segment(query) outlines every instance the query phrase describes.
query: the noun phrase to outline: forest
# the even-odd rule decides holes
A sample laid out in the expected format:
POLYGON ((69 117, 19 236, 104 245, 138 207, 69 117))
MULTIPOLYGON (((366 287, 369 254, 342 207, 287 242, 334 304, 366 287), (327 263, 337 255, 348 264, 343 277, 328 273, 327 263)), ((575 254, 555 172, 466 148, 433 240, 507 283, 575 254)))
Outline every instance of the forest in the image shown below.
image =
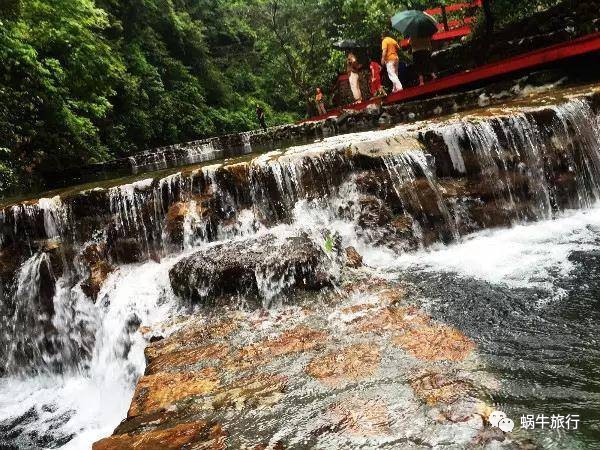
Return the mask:
MULTIPOLYGON (((377 44, 382 29, 389 28, 389 17, 399 10, 431 7, 440 4, 438 0, 2 0, 0 7, 0 194, 32 189, 50 172, 125 156, 152 147, 256 128, 255 107, 260 104, 265 110, 268 124, 275 125, 296 120, 306 115, 308 99, 316 86, 328 87, 343 66, 344 54, 332 49, 332 43, 341 38, 359 39, 377 44)), ((552 0, 496 0, 491 3, 496 27, 557 2, 552 0)))

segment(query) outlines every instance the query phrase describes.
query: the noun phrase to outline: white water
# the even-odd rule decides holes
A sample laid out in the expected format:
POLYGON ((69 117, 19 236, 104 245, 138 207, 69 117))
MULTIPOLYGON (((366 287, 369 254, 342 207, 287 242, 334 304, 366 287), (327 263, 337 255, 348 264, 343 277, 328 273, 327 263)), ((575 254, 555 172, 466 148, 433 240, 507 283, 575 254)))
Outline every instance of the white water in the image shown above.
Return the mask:
MULTIPOLYGON (((126 323, 135 316, 144 326, 163 321, 176 311, 168 279, 168 271, 176 259, 172 257, 161 262, 121 267, 106 283, 94 308, 96 333, 90 365, 62 376, 41 375, 27 379, 4 379, 0 391, 0 421, 18 418, 33 409, 38 417, 29 422, 22 420, 25 431, 53 437, 55 442, 65 436, 76 435, 64 448, 72 449, 87 448, 96 440, 109 435, 127 411, 135 382, 144 370, 143 349, 146 343, 139 333, 137 321, 128 330, 126 323)), ((344 245, 353 245, 363 254, 366 262, 384 275, 395 276, 406 270, 444 271, 514 287, 541 287, 558 296, 560 292, 553 291, 552 277, 569 275, 573 267, 568 258, 573 251, 593 248, 600 223, 600 208, 565 213, 556 220, 549 220, 505 230, 490 230, 461 238, 458 243, 447 247, 441 245, 413 254, 398 255, 389 250, 370 246, 359 237, 356 222, 340 218, 336 211, 357 195, 348 182, 340 188, 336 198, 325 177, 322 198, 303 200, 306 188, 300 182, 303 168, 286 160, 268 161, 273 153, 254 160, 253 171, 269 165, 283 204, 293 210, 294 224, 275 227, 269 231, 279 236, 292 235, 305 230, 318 240, 322 231, 336 232, 344 238, 344 245)), ((181 183, 181 174, 176 174, 164 179, 149 193, 152 179, 110 189, 111 211, 117 219, 117 232, 133 229, 149 255, 151 243, 162 243, 163 219, 168 205, 163 205, 161 193, 165 186, 172 201, 171 183, 181 183), (150 218, 144 223, 142 198, 148 194, 153 200, 150 218)), ((540 143, 534 140, 535 134, 523 116, 509 123, 514 132, 510 145, 523 163, 530 179, 538 181, 532 189, 538 218, 549 217, 551 213, 547 185, 540 170, 540 143)), ((505 170, 508 162, 501 154, 499 137, 489 123, 444 127, 454 138, 463 132, 475 150, 484 173, 513 204, 512 191, 504 185, 507 180, 499 176, 498 157, 505 170)), ((439 208, 457 239, 459 235, 453 225, 455 219, 445 204, 424 156, 408 153, 404 156, 385 160, 391 179, 399 183, 415 181, 414 167, 420 167, 436 197, 439 208)), ((263 201, 269 208, 275 199, 263 195, 258 184, 252 192, 255 210, 241 212, 234 230, 219 230, 219 238, 226 239, 255 232, 257 228, 254 214, 263 201)), ((188 251, 204 242, 202 222, 192 202, 191 213, 184 225, 184 246, 188 251)), ((44 213, 44 227, 49 238, 61 235, 63 228, 60 204, 55 201, 40 202, 44 213)), ((317 145, 296 148, 289 152, 346 145, 349 139, 365 140, 395 135, 397 129, 384 132, 373 132, 327 139, 317 145)), ((578 129, 579 134, 587 138, 585 147, 589 152, 584 162, 592 180, 600 171, 597 147, 600 137, 593 131, 578 129)), ((288 283, 288 278, 271 279, 269 273, 256 275, 267 302, 288 283)), ((465 164, 458 139, 453 139, 451 152, 453 167, 462 172, 465 164)), ((569 133, 567 123, 581 123, 581 107, 573 112, 561 108, 565 135, 569 133)), ((317 172, 330 173, 325 162, 316 155, 313 161, 317 172)), ((68 324, 75 321, 57 314, 53 320, 60 320, 63 326, 59 327, 71 336, 68 324)), ((213 186, 217 187, 215 172, 204 168, 213 186)), ((19 213, 30 214, 25 206, 19 213)), ((592 201, 579 201, 588 206, 592 201)))
POLYGON ((505 229, 485 230, 463 238, 458 242, 449 246, 435 245, 424 251, 400 255, 387 251, 372 251, 365 254, 365 262, 386 272, 396 272, 401 270, 414 269, 432 272, 450 272, 466 278, 473 278, 510 287, 535 287, 547 290, 552 295, 558 295, 562 293, 554 289, 553 281, 560 277, 568 276, 574 267, 569 257, 574 251, 587 251, 599 248, 598 235, 600 228, 600 204, 588 210, 567 211, 555 220, 547 220, 505 229))
POLYGON ((89 369, 63 375, 44 375, 23 379, 4 379, 0 389, 0 421, 21 416, 33 408, 40 417, 25 426, 26 432, 36 432, 40 435, 46 434, 58 437, 73 435, 77 436, 62 448, 76 450, 90 448, 93 442, 109 435, 124 417, 129 406, 135 383, 144 370, 145 364, 143 352, 146 342, 138 331, 126 329, 126 323, 136 315, 144 326, 164 320, 176 312, 168 279, 168 271, 175 259, 159 263, 149 262, 144 264, 122 267, 108 279, 98 298, 99 305, 98 310, 100 326, 96 332, 96 345, 89 369), (63 414, 66 420, 62 424, 58 420, 63 414), (109 303, 104 305, 104 299, 108 299, 109 303))
MULTIPOLYGON (((0 386, 0 420, 18 417, 33 408, 40 417, 24 427, 28 430, 59 436, 77 435, 63 449, 88 449, 93 442, 110 434, 126 414, 136 380, 144 371, 143 350, 146 343, 139 333, 125 331, 125 324, 135 313, 145 326, 163 321, 176 312, 168 280, 168 271, 178 258, 172 258, 161 263, 148 262, 140 265, 124 266, 108 280, 99 296, 100 327, 96 334, 95 352, 88 370, 62 376, 42 375, 27 379, 9 379, 0 386), (58 419, 63 413, 68 419, 57 427, 58 419), (131 348, 125 359, 126 349, 130 344, 131 348), (104 299, 111 302, 104 305, 104 299)), ((400 256, 386 249, 370 247, 355 236, 354 224, 341 220, 332 220, 331 210, 301 201, 295 209, 295 224, 276 228, 282 235, 303 229, 313 231, 324 225, 344 236, 346 243, 356 245, 363 253, 366 264, 390 275, 406 269, 454 272, 461 276, 475 278, 514 287, 537 286, 548 288, 553 277, 567 275, 573 267, 567 258, 573 251, 593 249, 600 224, 600 206, 589 210, 567 212, 560 218, 507 229, 489 230, 472 235, 451 246, 435 246, 426 251, 400 256)))

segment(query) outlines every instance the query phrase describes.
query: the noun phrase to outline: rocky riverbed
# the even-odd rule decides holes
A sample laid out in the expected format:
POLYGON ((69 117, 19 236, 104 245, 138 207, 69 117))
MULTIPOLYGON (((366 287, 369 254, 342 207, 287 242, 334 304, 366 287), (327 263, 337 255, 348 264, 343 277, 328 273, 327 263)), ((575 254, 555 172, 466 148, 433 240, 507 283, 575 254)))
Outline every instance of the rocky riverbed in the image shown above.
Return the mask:
MULTIPOLYGON (((593 213, 600 197, 600 103, 597 84, 537 94, 528 99, 469 113, 382 130, 338 136, 254 157, 113 181, 102 186, 75 187, 48 197, 3 205, 0 224, 0 445, 9 448, 533 448, 544 440, 527 433, 506 434, 488 425, 491 409, 514 408, 528 388, 512 391, 511 367, 525 367, 522 370, 536 382, 548 383, 531 369, 545 364, 530 358, 502 366, 508 357, 489 335, 506 329, 513 355, 519 353, 517 336, 526 336, 525 349, 535 348, 536 341, 521 328, 520 320, 531 325, 531 333, 544 336, 544 330, 578 329, 575 321, 556 325, 551 313, 542 309, 563 306, 560 302, 573 288, 553 288, 579 267, 574 261, 594 259, 597 221, 593 213), (519 307, 513 311, 502 302, 508 296, 519 307), (536 310, 527 306, 527 296, 537 299, 536 310), (510 262, 499 261, 497 255, 506 255, 510 262), (437 297, 452 296, 452 303, 437 297)), ((551 439, 551 445, 593 442, 593 427, 581 440, 551 439)), ((578 360, 595 360, 586 333, 578 360)), ((582 387, 575 397, 590 400, 590 389, 582 387)), ((568 358, 561 347, 557 360, 568 358)))
MULTIPOLYGON (((423 311, 410 293, 410 287, 378 278, 367 267, 346 268, 335 289, 326 289, 318 293, 298 292, 286 295, 284 304, 274 309, 242 310, 228 306, 220 311, 205 308, 196 314, 140 330, 151 342, 145 351, 148 366, 138 383, 126 419, 117 428, 113 436, 97 442, 93 449, 138 448, 265 448, 420 448, 446 445, 462 447, 494 443, 494 448, 513 448, 514 442, 497 429, 485 425, 492 408, 488 393, 499 381, 482 374, 475 343, 458 329, 436 321, 423 311)), ((351 265, 358 266, 355 249, 347 249, 351 265)))

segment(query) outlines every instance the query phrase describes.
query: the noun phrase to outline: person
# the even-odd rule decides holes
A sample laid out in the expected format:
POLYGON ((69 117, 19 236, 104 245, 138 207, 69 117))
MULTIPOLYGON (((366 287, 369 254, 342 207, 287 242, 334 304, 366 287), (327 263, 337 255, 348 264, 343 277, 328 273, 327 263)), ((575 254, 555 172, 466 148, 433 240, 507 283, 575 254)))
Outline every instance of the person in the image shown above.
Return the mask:
POLYGON ((393 87, 393 93, 403 90, 403 87, 398 77, 398 72, 399 58, 398 54, 399 46, 397 41, 391 37, 385 31, 382 35, 382 52, 381 65, 386 67, 389 79, 392 83, 393 87))
POLYGON ((373 60, 370 63, 370 70, 371 74, 370 85, 371 93, 372 97, 376 97, 385 96, 386 94, 381 82, 381 72, 382 66, 377 62, 373 60))
POLYGON ((414 37, 410 39, 410 41, 412 52, 413 64, 419 79, 419 86, 423 86, 425 74, 430 74, 432 79, 437 79, 437 75, 435 73, 431 56, 432 54, 432 47, 431 36, 426 37, 414 37))
POLYGON ((360 87, 360 80, 359 73, 362 66, 358 61, 355 55, 351 51, 347 57, 347 70, 349 77, 349 81, 351 90, 356 104, 362 102, 362 95, 360 87))
POLYGON ((324 97, 320 87, 319 89, 319 86, 316 90, 315 101, 317 108, 318 115, 326 115, 327 113, 324 103, 324 97))
POLYGON ((261 127, 265 132, 267 131, 267 127, 265 119, 265 112, 263 108, 259 105, 257 103, 256 108, 256 114, 261 127))

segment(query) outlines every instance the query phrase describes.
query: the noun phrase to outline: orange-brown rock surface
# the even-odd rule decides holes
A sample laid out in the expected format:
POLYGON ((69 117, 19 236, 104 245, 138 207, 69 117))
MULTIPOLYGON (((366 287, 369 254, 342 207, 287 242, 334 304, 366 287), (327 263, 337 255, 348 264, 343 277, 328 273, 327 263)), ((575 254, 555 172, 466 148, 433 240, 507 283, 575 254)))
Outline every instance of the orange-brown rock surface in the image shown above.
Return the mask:
POLYGON ((128 414, 128 416, 135 416, 141 414, 145 414, 167 408, 179 401, 191 397, 206 394, 213 391, 219 384, 218 374, 214 368, 207 368, 199 371, 191 372, 162 372, 151 375, 143 376, 138 382, 128 414))
POLYGON ((103 260, 95 263, 90 268, 90 274, 88 278, 82 282, 81 287, 84 293, 94 300, 96 300, 102 286, 110 274, 116 270, 111 264, 103 260))
POLYGON ((160 354, 151 360, 146 369, 146 374, 150 375, 158 372, 170 370, 179 370, 206 360, 223 359, 229 352, 229 347, 224 344, 206 344, 195 347, 171 352, 167 352, 160 354))
POLYGON ((163 429, 135 434, 122 434, 109 437, 95 443, 92 450, 168 450, 191 449, 202 450, 225 450, 225 434, 220 426, 202 421, 198 421, 190 423, 182 423, 171 428, 163 429))
POLYGON ((421 376, 411 381, 411 386, 418 397, 430 405, 436 405, 440 403, 450 404, 473 393, 474 389, 471 383, 437 371, 432 371, 421 376))
POLYGON ((366 399, 358 397, 353 397, 341 401, 331 406, 328 412, 329 418, 334 425, 342 430, 343 433, 359 437, 378 436, 385 436, 390 434, 390 420, 388 406, 383 401, 375 399, 366 399))
POLYGON ((212 401, 212 406, 215 410, 229 407, 233 407, 238 410, 248 407, 270 406, 278 402, 281 398, 286 386, 287 380, 286 376, 262 374, 238 380, 224 387, 217 392, 212 401))
POLYGON ((457 329, 445 325, 437 324, 425 325, 409 327, 403 330, 393 338, 394 344, 399 346, 406 350, 414 356, 420 359, 429 360, 440 360, 459 361, 467 358, 474 348, 474 343, 457 329))
POLYGON ((329 337, 326 332, 316 330, 303 326, 299 326, 283 333, 278 337, 257 342, 241 348, 228 362, 227 367, 233 370, 238 370, 242 368, 247 368, 253 365, 266 363, 275 357, 295 353, 305 352, 323 346, 329 337))
MULTIPOLYGON (((351 448, 355 438, 375 449, 381 439, 392 439, 399 432, 395 425, 424 407, 433 410, 427 420, 428 427, 462 423, 477 424, 472 417, 482 417, 482 402, 474 401, 480 391, 471 378, 455 375, 476 361, 465 359, 474 351, 474 344, 458 330, 437 322, 408 300, 405 287, 374 277, 360 278, 361 268, 352 272, 358 276, 314 303, 251 312, 231 311, 219 315, 205 314, 183 321, 175 320, 167 326, 143 329, 147 338, 163 332, 167 336, 147 346, 147 373, 138 382, 127 419, 117 428, 115 436, 98 442, 94 450, 141 448, 221 449, 287 448, 291 442, 306 442, 306 448, 351 448), (387 372, 391 367, 397 372, 392 375, 387 372), (381 391, 376 390, 380 384, 387 387, 381 391)), ((433 438, 424 440, 434 447, 437 441, 433 438)), ((414 416, 415 424, 424 419, 414 416)))
POLYGON ((328 385, 337 386, 347 381, 354 381, 366 379, 372 375, 378 370, 381 358, 380 348, 376 345, 370 344, 357 344, 337 350, 328 352, 324 355, 316 357, 310 361, 305 371, 313 377, 328 385))

